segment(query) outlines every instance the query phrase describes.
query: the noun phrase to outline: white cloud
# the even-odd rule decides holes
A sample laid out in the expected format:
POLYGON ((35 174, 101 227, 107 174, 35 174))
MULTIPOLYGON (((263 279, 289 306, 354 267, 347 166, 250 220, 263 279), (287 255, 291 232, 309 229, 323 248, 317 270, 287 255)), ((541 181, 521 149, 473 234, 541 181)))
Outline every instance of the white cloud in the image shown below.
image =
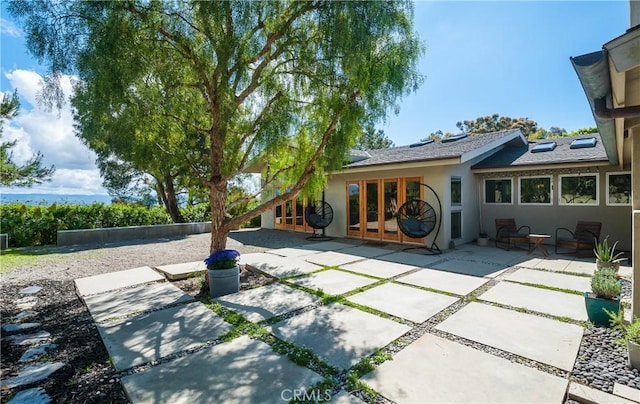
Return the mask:
MULTIPOLYGON (((55 165, 56 171, 51 182, 29 188, 30 193, 43 193, 106 194, 106 190, 101 186, 102 181, 95 163, 96 155, 81 142, 74 134, 72 113, 68 101, 61 111, 48 111, 37 103, 37 96, 44 79, 36 72, 18 69, 5 74, 13 89, 17 89, 21 102, 21 108, 18 116, 4 126, 4 136, 6 140, 17 140, 17 145, 12 149, 15 163, 22 164, 39 150, 43 155, 43 165, 48 166, 55 165)), ((72 93, 71 76, 63 76, 62 87, 67 97, 72 93)))
POLYGON ((0 34, 6 35, 14 37, 21 37, 22 35, 19 29, 10 21, 1 17, 0 18, 0 34))

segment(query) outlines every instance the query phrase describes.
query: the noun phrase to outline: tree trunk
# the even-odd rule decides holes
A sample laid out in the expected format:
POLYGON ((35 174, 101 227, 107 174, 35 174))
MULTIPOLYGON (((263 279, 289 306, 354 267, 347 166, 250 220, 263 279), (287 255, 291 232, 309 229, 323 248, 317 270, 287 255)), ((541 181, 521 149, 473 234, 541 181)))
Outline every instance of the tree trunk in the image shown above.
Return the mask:
POLYGON ((176 196, 173 182, 173 178, 170 174, 166 174, 163 180, 156 179, 156 190, 167 212, 175 223, 184 223, 185 219, 179 209, 176 196))
MULTIPOLYGON (((226 248, 227 238, 230 229, 229 224, 226 219, 226 213, 227 185, 225 180, 213 183, 210 187, 210 195, 209 195, 211 211, 211 236, 210 253, 219 250, 226 248)), ((205 280, 201 289, 201 293, 208 294, 209 286, 208 276, 205 276, 205 280)))

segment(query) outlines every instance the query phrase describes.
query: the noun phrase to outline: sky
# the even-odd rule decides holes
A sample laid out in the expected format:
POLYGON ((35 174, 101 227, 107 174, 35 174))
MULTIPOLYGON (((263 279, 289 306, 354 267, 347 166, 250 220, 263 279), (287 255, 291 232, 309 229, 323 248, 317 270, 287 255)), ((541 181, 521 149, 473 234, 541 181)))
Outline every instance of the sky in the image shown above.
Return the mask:
MULTIPOLYGON (((595 125, 589 105, 568 57, 600 50, 603 44, 624 33, 629 26, 629 1, 588 1, 446 2, 419 1, 415 3, 415 29, 427 49, 419 62, 419 70, 424 77, 423 85, 414 93, 399 101, 399 114, 390 113, 386 121, 378 125, 396 145, 410 144, 438 130, 457 133, 456 122, 496 113, 505 116, 530 118, 545 128, 556 126, 570 131, 595 125)), ((6 94, 18 90, 22 108, 17 118, 4 125, 3 141, 16 139, 18 143, 13 150, 14 161, 22 163, 37 151, 43 152, 45 166, 55 165, 56 171, 51 182, 29 188, 0 188, 0 192, 76 194, 106 194, 95 161, 95 155, 73 134, 73 120, 68 106, 61 111, 48 112, 37 103, 36 95, 47 69, 27 53, 24 34, 8 13, 3 2, 0 6, 0 91, 6 94)), ((67 75, 64 88, 69 94, 72 89, 67 75)))

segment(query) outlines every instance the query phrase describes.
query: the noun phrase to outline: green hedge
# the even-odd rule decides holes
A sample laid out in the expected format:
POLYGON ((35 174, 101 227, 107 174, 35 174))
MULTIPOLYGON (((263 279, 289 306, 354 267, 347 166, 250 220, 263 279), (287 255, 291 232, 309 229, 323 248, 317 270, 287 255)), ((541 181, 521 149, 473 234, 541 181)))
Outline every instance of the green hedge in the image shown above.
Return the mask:
POLYGON ((16 203, 0 204, 0 233, 9 233, 9 246, 15 247, 56 244, 57 230, 65 230, 88 229, 110 227, 121 227, 172 223, 171 219, 164 209, 159 207, 153 208, 119 204, 107 205, 100 203, 95 203, 91 205, 63 204, 55 204, 48 206, 35 206, 16 203))

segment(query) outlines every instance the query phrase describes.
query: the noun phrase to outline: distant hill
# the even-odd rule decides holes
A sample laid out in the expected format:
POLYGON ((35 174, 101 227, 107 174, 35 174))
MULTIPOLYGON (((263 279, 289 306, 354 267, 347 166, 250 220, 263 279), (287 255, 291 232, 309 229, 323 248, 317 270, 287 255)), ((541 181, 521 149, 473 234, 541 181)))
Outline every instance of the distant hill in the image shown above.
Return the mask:
POLYGON ((111 196, 107 195, 84 195, 62 194, 22 194, 0 193, 0 203, 13 203, 17 202, 29 205, 50 205, 54 203, 84 204, 103 203, 108 205, 111 204, 111 196))

